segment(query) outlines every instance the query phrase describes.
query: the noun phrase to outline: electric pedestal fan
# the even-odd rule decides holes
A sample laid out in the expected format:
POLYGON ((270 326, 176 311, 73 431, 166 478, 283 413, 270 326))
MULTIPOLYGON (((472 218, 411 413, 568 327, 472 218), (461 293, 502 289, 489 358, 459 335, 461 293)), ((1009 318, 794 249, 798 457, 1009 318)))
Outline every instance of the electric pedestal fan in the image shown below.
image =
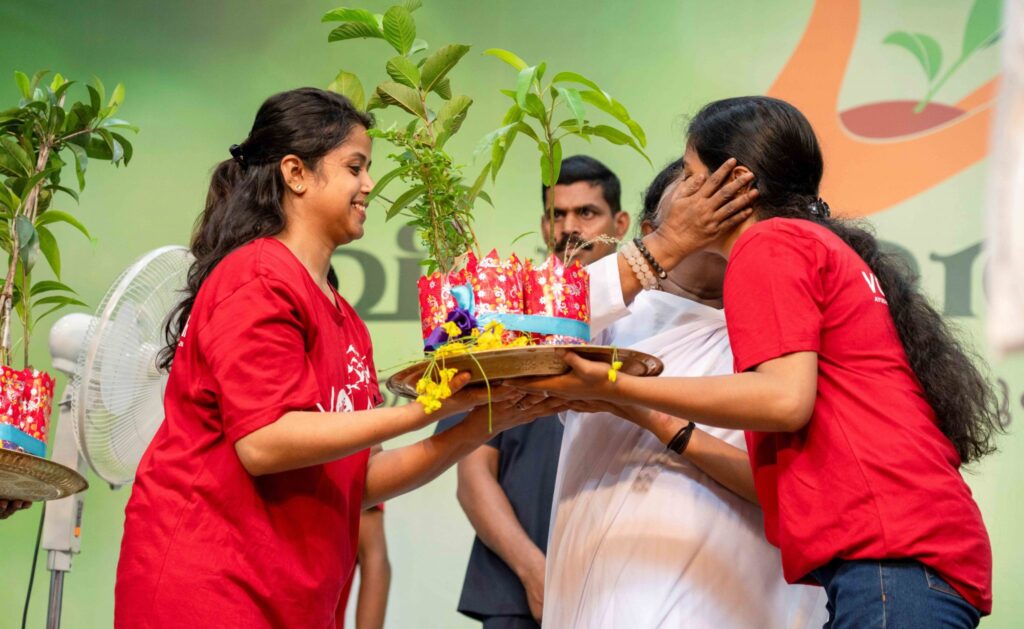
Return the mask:
MULTIPOLYGON (((59 405, 59 414, 51 460, 85 473, 89 467, 113 489, 131 482, 141 457, 164 417, 162 400, 167 378, 156 366, 158 352, 164 344, 164 325, 171 310, 180 302, 192 256, 185 247, 169 246, 148 252, 125 270, 110 288, 94 315, 70 314, 57 321, 51 329, 49 340, 53 367, 71 377, 59 405)), ((52 573, 46 626, 59 628, 64 575, 71 569, 72 555, 79 552, 83 492, 47 503, 43 526, 42 547, 48 551, 47 566, 52 573)))

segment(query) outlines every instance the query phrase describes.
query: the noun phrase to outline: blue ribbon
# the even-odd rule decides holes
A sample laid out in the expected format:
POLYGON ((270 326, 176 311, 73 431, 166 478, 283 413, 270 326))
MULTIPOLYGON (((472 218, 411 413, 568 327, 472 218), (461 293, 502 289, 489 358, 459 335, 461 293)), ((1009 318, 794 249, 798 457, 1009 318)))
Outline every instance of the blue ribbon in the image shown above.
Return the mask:
POLYGON ((46 449, 46 444, 42 441, 35 438, 9 424, 0 424, 0 441, 10 442, 29 453, 41 457, 45 457, 46 449))
POLYGON ((452 286, 451 293, 457 306, 471 312, 482 325, 493 320, 499 322, 506 328, 511 330, 549 335, 559 335, 580 338, 586 341, 590 339, 590 328, 588 324, 578 320, 568 318, 543 315, 535 315, 492 313, 479 313, 475 311, 475 299, 471 286, 467 285, 452 286))

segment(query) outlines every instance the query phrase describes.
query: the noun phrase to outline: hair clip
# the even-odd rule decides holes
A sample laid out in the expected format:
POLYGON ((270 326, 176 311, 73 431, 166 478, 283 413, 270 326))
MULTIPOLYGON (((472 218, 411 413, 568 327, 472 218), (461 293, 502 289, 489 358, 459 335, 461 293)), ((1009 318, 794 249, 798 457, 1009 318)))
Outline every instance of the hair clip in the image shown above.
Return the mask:
POLYGON ((245 157, 241 146, 237 144, 233 144, 229 147, 229 151, 235 161, 241 165, 245 167, 245 157))
POLYGON ((819 198, 811 202, 808 207, 810 214, 817 217, 828 218, 830 217, 830 207, 824 200, 819 197, 819 198))

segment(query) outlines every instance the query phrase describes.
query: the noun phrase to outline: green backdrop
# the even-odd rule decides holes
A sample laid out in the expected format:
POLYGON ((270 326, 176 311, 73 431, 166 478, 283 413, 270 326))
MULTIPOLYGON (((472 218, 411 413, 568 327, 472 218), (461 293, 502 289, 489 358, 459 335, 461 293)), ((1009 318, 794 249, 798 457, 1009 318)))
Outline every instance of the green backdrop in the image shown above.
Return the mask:
MULTIPOLYGON (((0 11, 4 44, 0 52, 0 104, 17 101, 12 72, 50 68, 76 79, 98 74, 108 86, 122 80, 128 96, 119 115, 141 126, 129 168, 93 167, 80 206, 67 199, 61 207, 77 213, 96 237, 92 244, 65 228, 65 279, 95 305, 116 275, 140 254, 161 245, 185 242, 204 198, 211 165, 228 156, 227 146, 244 139, 258 104, 272 92, 305 85, 325 86, 343 64, 371 85, 382 79, 383 42, 328 43, 320 14, 339 5, 333 0, 159 3, 148 0, 2 1, 0 11)), ((511 48, 531 63, 546 59, 552 67, 584 71, 627 106, 647 132, 656 167, 679 155, 686 116, 711 99, 767 91, 802 36, 814 4, 811 0, 764 3, 752 0, 627 2, 521 0, 517 2, 429 0, 416 15, 420 36, 434 45, 460 41, 474 47, 452 76, 455 89, 476 99, 462 132, 449 147, 468 163, 478 138, 499 124, 506 102, 496 91, 514 83, 513 70, 479 52, 490 47, 511 48)), ((986 166, 984 159, 910 198, 870 217, 881 237, 904 248, 920 270, 924 287, 983 353, 984 255, 980 250, 986 166)), ((394 576, 388 620, 389 627, 472 627, 454 611, 473 534, 454 499, 454 474, 450 472, 427 487, 389 503, 386 518, 394 576)), ((839 99, 840 110, 875 101, 918 98, 924 91, 922 72, 908 53, 880 43, 891 31, 927 32, 948 51, 958 50, 970 1, 866 0, 860 3, 860 23, 839 99)), ((397 224, 385 224, 381 205, 372 208, 365 237, 335 258, 344 292, 370 324, 380 367, 396 364, 414 356, 419 338, 412 290, 416 252, 397 224)), ((1024 443, 1012 422, 998 452, 967 474, 991 533, 995 560, 995 611, 985 627, 1015 627, 1024 615, 1022 541, 1017 533, 1024 510, 1016 496, 1024 457, 1024 443)), ((85 505, 82 550, 66 583, 65 627, 105 627, 112 623, 112 591, 127 488, 112 492, 93 476, 85 505)), ((480 208, 476 224, 484 245, 508 251, 510 238, 537 227, 540 215, 536 153, 525 145, 512 149, 497 185, 489 187, 496 209, 480 208)), ((39 506, 1 523, 0 626, 15 626, 25 594, 39 506)), ((655 170, 629 151, 578 142, 565 152, 587 152, 607 162, 622 178, 625 207, 633 209, 655 170)), ((956 102, 998 74, 998 45, 976 54, 936 97, 941 101, 956 102)), ((992 365, 1014 422, 1024 417, 1024 361, 1018 358, 992 365)), ((48 577, 43 556, 37 576, 29 626, 43 624, 48 577)), ((902 176, 898 169, 885 169, 860 185, 884 187, 902 176)), ((50 365, 44 342, 37 342, 33 355, 38 366, 50 365)), ((375 173, 386 172, 387 147, 377 146, 375 173)), ((521 253, 533 253, 541 241, 527 238, 515 245, 521 253)), ((370 0, 367 7, 380 13, 388 3, 370 0)), ((428 434, 424 432, 387 445, 398 445, 428 434)))

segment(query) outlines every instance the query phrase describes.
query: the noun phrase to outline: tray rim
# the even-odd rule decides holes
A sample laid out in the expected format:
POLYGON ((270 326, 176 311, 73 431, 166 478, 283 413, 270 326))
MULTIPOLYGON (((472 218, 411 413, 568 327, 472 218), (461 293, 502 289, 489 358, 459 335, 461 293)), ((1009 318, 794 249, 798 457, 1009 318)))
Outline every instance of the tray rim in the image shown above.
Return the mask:
MULTIPOLYGON (((512 352, 524 354, 537 353, 548 353, 560 350, 567 351, 589 350, 607 354, 609 358, 612 351, 616 351, 619 355, 638 360, 641 364, 645 364, 645 360, 653 363, 654 367, 649 371, 639 375, 643 377, 654 377, 660 375, 664 369, 664 362, 655 355, 635 349, 606 345, 582 344, 580 345, 534 345, 519 347, 505 347, 496 349, 473 352, 472 356, 478 359, 490 357, 512 352)), ((399 382, 399 378, 406 378, 408 374, 415 374, 423 371, 432 359, 427 357, 422 360, 398 370, 391 374, 386 381, 386 386, 393 394, 409 399, 414 399, 416 395, 404 384, 399 382)), ((462 354, 448 358, 450 360, 463 360, 467 355, 462 354)), ((519 377, 529 377, 530 373, 521 376, 507 377, 501 379, 507 380, 519 377)))
POLYGON ((48 498, 38 499, 15 495, 0 495, 1 499, 18 500, 45 501, 62 499, 90 488, 86 478, 77 471, 69 467, 46 458, 36 456, 28 453, 7 449, 0 449, 0 470, 30 478, 54 489, 58 495, 48 498), (25 474, 27 465, 30 471, 34 469, 43 470, 49 470, 51 474, 63 475, 67 482, 63 485, 57 485, 31 474, 25 474), (14 463, 19 461, 21 465, 14 463))

